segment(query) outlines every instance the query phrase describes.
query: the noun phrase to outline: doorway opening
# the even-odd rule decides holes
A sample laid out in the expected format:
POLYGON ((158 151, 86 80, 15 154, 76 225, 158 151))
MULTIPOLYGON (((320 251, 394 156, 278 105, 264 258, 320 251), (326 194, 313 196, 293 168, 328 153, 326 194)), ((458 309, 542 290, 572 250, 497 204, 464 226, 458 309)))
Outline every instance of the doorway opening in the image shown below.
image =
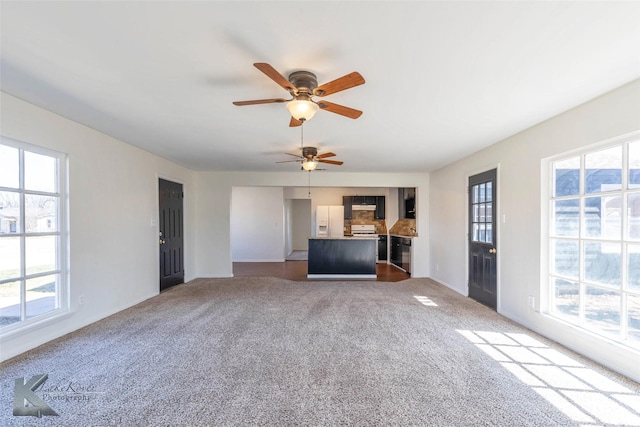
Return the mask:
POLYGON ((312 208, 310 199, 287 199, 287 213, 286 217, 287 221, 285 227, 287 235, 285 260, 308 260, 308 239, 311 235, 312 229, 312 208))

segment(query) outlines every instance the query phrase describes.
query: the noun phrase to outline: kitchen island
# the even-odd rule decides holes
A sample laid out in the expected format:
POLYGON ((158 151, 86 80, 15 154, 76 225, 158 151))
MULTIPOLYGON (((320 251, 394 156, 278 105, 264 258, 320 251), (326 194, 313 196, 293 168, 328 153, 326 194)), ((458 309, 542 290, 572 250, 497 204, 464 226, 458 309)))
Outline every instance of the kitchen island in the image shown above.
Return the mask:
POLYGON ((308 278, 353 279, 376 279, 376 256, 377 238, 321 237, 308 239, 308 278))

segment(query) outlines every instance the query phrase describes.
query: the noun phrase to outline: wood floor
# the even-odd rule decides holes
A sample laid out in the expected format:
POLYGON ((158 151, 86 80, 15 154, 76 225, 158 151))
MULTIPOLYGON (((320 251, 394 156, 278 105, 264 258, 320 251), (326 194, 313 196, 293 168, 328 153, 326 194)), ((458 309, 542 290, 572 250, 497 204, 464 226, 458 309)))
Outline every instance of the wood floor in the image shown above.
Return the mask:
MULTIPOLYGON (((287 261, 283 262, 233 262, 233 273, 235 277, 244 277, 267 276, 277 277, 289 280, 297 281, 320 280, 318 279, 307 279, 307 261, 287 261)), ((410 278, 409 274, 389 264, 385 264, 377 263, 377 281, 396 282, 410 278)))

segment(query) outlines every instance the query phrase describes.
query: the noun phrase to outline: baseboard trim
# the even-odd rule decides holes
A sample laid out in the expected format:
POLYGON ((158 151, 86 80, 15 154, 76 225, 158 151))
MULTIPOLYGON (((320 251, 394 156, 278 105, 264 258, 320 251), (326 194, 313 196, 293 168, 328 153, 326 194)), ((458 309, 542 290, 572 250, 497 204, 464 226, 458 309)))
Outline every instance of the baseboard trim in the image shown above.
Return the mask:
POLYGON ((373 275, 369 274, 307 274, 307 278, 314 279, 371 279, 375 280, 378 276, 374 274, 373 275))

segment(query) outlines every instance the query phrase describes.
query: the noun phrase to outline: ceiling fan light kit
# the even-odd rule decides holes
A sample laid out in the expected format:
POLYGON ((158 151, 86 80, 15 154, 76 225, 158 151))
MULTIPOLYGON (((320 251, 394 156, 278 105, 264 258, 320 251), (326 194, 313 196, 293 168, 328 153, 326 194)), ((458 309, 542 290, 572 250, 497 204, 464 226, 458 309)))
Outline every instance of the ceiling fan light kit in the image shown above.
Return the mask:
POLYGON ((313 159, 311 160, 305 160, 302 164, 302 168, 307 171, 312 171, 316 169, 319 163, 317 159, 313 159))
POLYGON ((305 97, 308 99, 299 99, 293 100, 288 102, 286 106, 292 117, 299 121, 303 122, 312 118, 319 109, 318 105, 309 99, 309 97, 305 97))

